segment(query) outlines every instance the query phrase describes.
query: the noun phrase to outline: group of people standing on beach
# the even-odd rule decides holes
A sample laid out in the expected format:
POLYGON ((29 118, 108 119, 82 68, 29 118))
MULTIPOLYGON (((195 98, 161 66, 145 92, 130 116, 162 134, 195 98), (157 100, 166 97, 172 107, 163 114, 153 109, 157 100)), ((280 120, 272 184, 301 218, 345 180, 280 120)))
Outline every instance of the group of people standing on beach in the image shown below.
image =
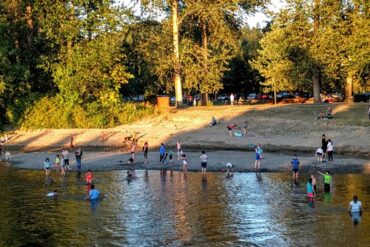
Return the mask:
POLYGON ((321 147, 317 148, 315 154, 318 163, 323 163, 323 160, 327 154, 328 157, 328 161, 329 163, 333 163, 333 159, 334 147, 333 141, 330 139, 326 139, 326 137, 324 133, 322 136, 322 143, 321 147))
MULTIPOLYGON (((56 155, 55 159, 54 160, 54 165, 55 169, 59 172, 62 177, 64 177, 67 171, 71 170, 70 166, 69 152, 67 149, 63 149, 61 153, 56 155)), ((81 162, 83 153, 80 147, 75 150, 75 156, 77 168, 78 171, 81 171, 81 162)), ((46 176, 49 176, 52 168, 51 162, 49 158, 47 157, 44 162, 44 164, 43 168, 45 172, 46 176)))

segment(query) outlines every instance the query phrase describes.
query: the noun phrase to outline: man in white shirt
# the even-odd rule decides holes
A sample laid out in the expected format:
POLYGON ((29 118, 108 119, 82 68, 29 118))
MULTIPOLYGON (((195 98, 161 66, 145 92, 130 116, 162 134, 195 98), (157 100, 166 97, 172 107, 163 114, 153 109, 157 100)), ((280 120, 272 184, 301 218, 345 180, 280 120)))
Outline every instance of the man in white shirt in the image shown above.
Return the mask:
POLYGON ((234 103, 235 98, 233 93, 231 93, 230 98, 230 103, 233 107, 234 103))
POLYGON ((362 204, 360 200, 359 202, 357 195, 355 195, 354 194, 353 199, 349 204, 348 211, 349 214, 352 218, 354 225, 357 225, 361 219, 362 211, 362 204))

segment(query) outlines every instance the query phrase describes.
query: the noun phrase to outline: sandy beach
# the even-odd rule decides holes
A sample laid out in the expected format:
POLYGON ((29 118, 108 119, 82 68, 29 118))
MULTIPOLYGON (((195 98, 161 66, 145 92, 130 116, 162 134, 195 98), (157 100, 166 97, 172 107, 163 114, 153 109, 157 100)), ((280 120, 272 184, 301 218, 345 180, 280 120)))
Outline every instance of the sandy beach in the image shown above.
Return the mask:
MULTIPOLYGON (((22 168, 41 169, 43 160, 47 157, 54 159, 56 152, 60 152, 64 148, 69 148, 72 136, 74 147, 80 146, 85 152, 84 161, 85 165, 95 170, 114 169, 129 169, 127 165, 129 142, 124 142, 125 138, 138 138, 138 152, 144 143, 148 141, 152 163, 147 166, 143 164, 142 155, 138 154, 138 159, 134 169, 163 169, 158 163, 158 148, 161 142, 165 143, 168 149, 174 149, 177 140, 181 141, 183 149, 189 156, 189 170, 199 170, 199 152, 204 149, 210 154, 209 170, 214 171, 222 170, 226 162, 233 163, 236 171, 252 171, 254 161, 253 146, 260 142, 266 154, 263 161, 262 171, 281 171, 290 169, 290 160, 295 152, 301 157, 303 165, 308 169, 315 166, 313 155, 317 147, 321 146, 321 137, 323 133, 335 143, 335 163, 331 168, 343 171, 361 171, 367 169, 361 168, 369 164, 370 150, 370 123, 365 112, 368 104, 354 104, 350 105, 338 103, 329 105, 333 108, 333 119, 327 120, 318 120, 314 117, 321 111, 326 110, 327 104, 316 105, 311 104, 271 105, 196 107, 184 109, 173 109, 169 112, 131 124, 109 129, 48 129, 27 131, 19 130, 11 133, 5 147, 13 153, 13 166, 22 168), (230 136, 225 126, 231 123, 238 125, 234 131, 241 132, 245 122, 248 121, 248 132, 246 136, 238 137, 230 136), (213 127, 208 126, 212 115, 217 118, 218 124, 213 127)), ((178 170, 182 167, 178 161, 168 169, 178 170)))
POLYGON ((314 153, 315 149, 321 145, 321 135, 325 133, 327 138, 331 138, 334 142, 336 153, 345 154, 352 154, 370 157, 370 121, 367 117, 367 104, 354 104, 350 105, 340 103, 330 104, 333 109, 333 120, 317 120, 316 116, 320 111, 324 111, 329 105, 325 104, 256 105, 236 106, 193 107, 185 109, 173 109, 169 112, 131 124, 109 129, 48 129, 23 131, 19 130, 10 133, 6 149, 25 152, 32 151, 59 150, 63 147, 69 147, 72 136, 74 146, 81 146, 86 150, 102 151, 107 150, 125 150, 126 146, 124 139, 128 137, 135 137, 138 141, 138 147, 142 146, 144 142, 148 142, 150 148, 155 149, 163 142, 168 146, 174 146, 178 139, 188 148, 204 148, 222 150, 246 150, 252 145, 259 143, 263 145, 265 150, 278 152, 285 151, 314 153), (235 131, 242 132, 245 121, 248 121, 248 132, 246 136, 240 137, 230 137, 226 128, 229 123, 237 124, 235 131), (210 128, 209 123, 213 115, 220 122, 215 126, 210 128))

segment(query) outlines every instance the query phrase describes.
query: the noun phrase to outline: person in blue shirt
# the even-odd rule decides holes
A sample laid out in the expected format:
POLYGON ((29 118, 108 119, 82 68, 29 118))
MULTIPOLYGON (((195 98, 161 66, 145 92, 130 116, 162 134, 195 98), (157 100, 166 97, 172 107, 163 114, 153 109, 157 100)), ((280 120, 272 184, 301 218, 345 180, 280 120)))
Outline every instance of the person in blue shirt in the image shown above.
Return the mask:
POLYGON ((50 174, 50 162, 49 158, 46 158, 44 162, 44 168, 46 176, 49 176, 50 174))
POLYGON ((312 184, 312 180, 310 177, 309 180, 306 186, 307 196, 309 200, 312 199, 313 199, 314 195, 314 190, 312 184))
POLYGON ((162 164, 162 161, 164 157, 166 152, 164 143, 161 143, 160 150, 159 149, 160 155, 160 161, 162 164))
POLYGON ((298 182, 299 169, 299 165, 300 163, 298 159, 296 154, 295 153, 294 157, 291 162, 293 171, 293 182, 298 182))
POLYGON ((255 170, 260 169, 262 156, 263 151, 261 145, 262 144, 258 144, 256 148, 255 149, 255 169, 257 169, 255 170))
POLYGON ((85 200, 96 200, 100 198, 100 192, 96 189, 95 189, 94 185, 91 185, 91 189, 88 196, 85 197, 85 200))

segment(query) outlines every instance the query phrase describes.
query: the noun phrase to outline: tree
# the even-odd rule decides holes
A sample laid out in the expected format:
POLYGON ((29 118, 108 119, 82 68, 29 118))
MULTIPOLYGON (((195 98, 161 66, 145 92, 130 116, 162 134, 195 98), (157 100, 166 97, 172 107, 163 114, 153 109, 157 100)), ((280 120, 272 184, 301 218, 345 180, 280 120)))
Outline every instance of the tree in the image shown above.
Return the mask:
POLYGON ((352 102, 353 82, 355 76, 359 78, 361 73, 370 63, 370 23, 369 4, 365 1, 359 1, 355 0, 350 2, 340 1, 335 2, 323 1, 324 8, 321 9, 321 21, 324 25, 317 37, 318 41, 315 45, 315 56, 317 56, 321 63, 325 65, 325 73, 332 78, 343 82, 345 90, 345 98, 347 102, 352 102))
POLYGON ((51 70, 55 82, 59 90, 59 95, 69 104, 82 104, 97 101, 104 105, 116 103, 120 100, 119 90, 122 84, 126 83, 131 76, 123 65, 123 61, 126 57, 121 51, 121 47, 122 41, 119 32, 124 24, 121 12, 117 9, 112 7, 110 1, 96 1, 75 1, 58 2, 51 6, 43 1, 39 2, 38 8, 41 21, 42 32, 46 35, 57 51, 55 54, 45 57, 44 70, 51 70))
POLYGON ((179 5, 182 5, 182 2, 178 0, 169 0, 165 1, 161 0, 142 0, 141 3, 146 7, 151 6, 155 6, 158 8, 167 10, 169 13, 172 25, 172 35, 173 53, 172 57, 173 81, 175 90, 176 102, 176 106, 181 106, 183 101, 182 97, 181 70, 180 62, 179 39, 179 5))

